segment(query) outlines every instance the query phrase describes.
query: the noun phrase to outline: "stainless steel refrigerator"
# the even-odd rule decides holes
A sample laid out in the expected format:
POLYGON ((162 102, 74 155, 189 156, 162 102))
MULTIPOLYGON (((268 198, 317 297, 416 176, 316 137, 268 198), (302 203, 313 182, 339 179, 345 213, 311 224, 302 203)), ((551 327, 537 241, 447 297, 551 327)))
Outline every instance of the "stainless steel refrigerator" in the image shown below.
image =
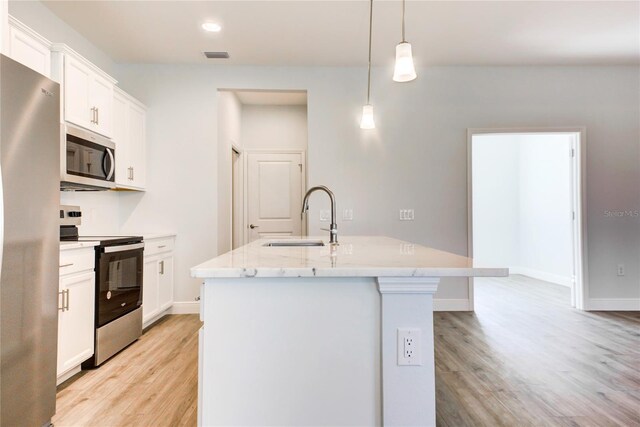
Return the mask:
POLYGON ((60 88, 58 84, 5 56, 0 57, 0 160, 1 173, 0 221, 1 259, 0 284, 0 425, 37 427, 48 424, 55 411, 58 302, 59 225, 60 137, 60 88))

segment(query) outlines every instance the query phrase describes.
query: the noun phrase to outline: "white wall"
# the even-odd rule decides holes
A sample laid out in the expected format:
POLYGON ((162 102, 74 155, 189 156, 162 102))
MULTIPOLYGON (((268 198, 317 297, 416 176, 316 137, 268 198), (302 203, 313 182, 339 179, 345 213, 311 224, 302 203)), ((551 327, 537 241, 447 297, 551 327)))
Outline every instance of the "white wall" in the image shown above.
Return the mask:
POLYGON ((519 186, 519 242, 520 270, 523 274, 571 287, 573 270, 572 171, 570 153, 572 142, 572 135, 548 135, 542 136, 528 135, 520 137, 519 186))
MULTIPOLYGON (((216 254, 215 216, 220 212, 210 192, 210 167, 216 167, 215 147, 216 123, 210 119, 217 116, 217 88, 308 90, 309 159, 309 185, 324 184, 335 190, 339 208, 354 208, 354 221, 338 223, 342 234, 384 234, 466 255, 467 237, 466 176, 466 128, 513 127, 585 126, 587 130, 589 288, 592 298, 640 298, 638 262, 640 245, 639 218, 610 218, 603 215, 606 209, 637 209, 640 204, 639 127, 640 113, 638 67, 439 67, 419 70, 419 77, 415 82, 400 86, 390 80, 391 69, 373 68, 372 102, 375 106, 377 129, 365 133, 357 127, 366 86, 366 69, 180 66, 160 65, 126 65, 118 68, 123 86, 150 106, 150 154, 159 149, 149 160, 149 170, 164 170, 164 182, 179 187, 184 191, 157 190, 175 205, 201 205, 187 216, 175 216, 176 227, 189 234, 189 245, 199 248, 178 254, 176 299, 191 300, 198 292, 198 282, 187 278, 189 267, 216 254), (176 162, 176 133, 189 132, 178 139, 191 152, 209 153, 209 160, 200 157, 189 163, 176 162), (398 222, 398 208, 415 208, 415 222, 398 222), (616 278, 615 266, 619 261, 627 265, 627 276, 616 278), (163 111, 160 118, 153 111, 163 111)), ((467 299, 466 279, 443 280, 438 298, 467 299)), ((153 202, 134 210, 131 224, 144 224, 158 205, 153 202)), ((319 233, 318 210, 324 207, 320 198, 314 205, 310 223, 311 233, 319 233)))
POLYGON ((479 135, 474 137, 472 162, 473 180, 473 253, 476 266, 504 266, 512 268, 520 264, 519 243, 520 216, 519 193, 519 144, 509 137, 479 135))
POLYGON ((567 134, 525 135, 504 134, 500 135, 478 135, 473 138, 473 202, 474 258, 479 265, 487 266, 508 265, 512 274, 522 274, 570 287, 573 274, 572 220, 571 161, 569 154, 573 137, 567 134))
POLYGON ((218 122, 218 169, 217 182, 210 183, 210 187, 218 186, 218 211, 226 214, 218 216, 218 253, 223 253, 230 250, 232 241, 231 230, 232 195, 231 166, 232 144, 241 147, 244 139, 241 135, 242 119, 242 106, 237 96, 232 91, 218 91, 218 110, 217 114, 218 122))
POLYGON ((245 150, 286 150, 307 151, 307 106, 265 105, 242 105, 242 145, 245 150))

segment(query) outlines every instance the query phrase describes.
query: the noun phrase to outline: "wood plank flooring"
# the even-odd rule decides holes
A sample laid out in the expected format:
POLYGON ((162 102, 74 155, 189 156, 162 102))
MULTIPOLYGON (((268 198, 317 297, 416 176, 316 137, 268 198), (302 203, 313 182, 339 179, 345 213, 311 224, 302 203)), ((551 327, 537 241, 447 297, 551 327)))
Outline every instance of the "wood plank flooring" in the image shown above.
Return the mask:
MULTIPOLYGON (((486 426, 640 426, 640 312, 600 313, 581 312, 569 308, 569 289, 519 276, 503 279, 483 279, 476 281, 476 313, 448 312, 435 313, 437 422, 442 427, 486 426)), ((197 314, 168 316, 146 332, 141 339, 98 369, 84 372, 58 388, 58 412, 53 421, 56 426, 195 426, 197 417, 197 334, 200 324, 197 314)))
POLYGON ((476 313, 461 312, 435 313, 437 420, 439 426, 457 427, 470 426, 640 426, 640 312, 583 312, 571 309, 569 288, 520 276, 510 278, 475 280, 476 313))
POLYGON ((97 369, 84 371, 58 387, 57 398, 57 412, 52 421, 56 427, 71 426, 111 427, 122 426, 134 427, 153 426, 196 426, 197 417, 198 331, 201 325, 198 315, 173 315, 167 316, 145 332, 140 339, 97 369))

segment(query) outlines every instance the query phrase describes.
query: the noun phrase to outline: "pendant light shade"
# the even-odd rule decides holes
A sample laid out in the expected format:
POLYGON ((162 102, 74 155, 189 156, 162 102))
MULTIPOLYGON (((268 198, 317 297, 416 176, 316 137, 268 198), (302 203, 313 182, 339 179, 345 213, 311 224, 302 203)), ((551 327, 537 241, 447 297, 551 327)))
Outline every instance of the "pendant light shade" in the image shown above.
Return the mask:
POLYGON ((362 116, 360 124, 360 129, 375 129, 375 123, 373 115, 373 106, 370 104, 368 104, 363 106, 362 116))
POLYGON ((396 47, 396 57, 393 80, 397 82, 408 82, 414 80, 417 76, 413 60, 411 44, 406 41, 405 36, 405 0, 402 0, 402 40, 396 47))
POLYGON ((393 80, 397 82, 407 82, 413 80, 417 77, 413 61, 411 44, 407 42, 401 42, 396 47, 396 57, 393 80))
POLYGON ((360 125, 360 129, 375 129, 375 124, 373 114, 373 107, 370 102, 371 82, 371 62, 372 40, 372 22, 373 0, 370 0, 369 33, 368 65, 367 88, 367 103, 363 106, 363 110, 360 125))

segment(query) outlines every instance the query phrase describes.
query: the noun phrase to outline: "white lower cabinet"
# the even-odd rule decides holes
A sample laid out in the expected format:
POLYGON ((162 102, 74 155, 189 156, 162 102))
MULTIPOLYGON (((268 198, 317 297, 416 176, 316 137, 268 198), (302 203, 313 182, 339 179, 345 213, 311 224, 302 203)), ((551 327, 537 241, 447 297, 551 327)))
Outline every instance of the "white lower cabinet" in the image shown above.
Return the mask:
POLYGON ((66 380, 80 370, 80 364, 94 355, 95 291, 94 252, 93 247, 62 251, 60 258, 60 270, 58 304, 58 335, 57 372, 58 384, 66 380))
POLYGON ((143 327, 148 326, 161 318, 173 306, 174 268, 173 237, 165 237, 154 239, 145 239, 145 248, 143 278, 143 327))

